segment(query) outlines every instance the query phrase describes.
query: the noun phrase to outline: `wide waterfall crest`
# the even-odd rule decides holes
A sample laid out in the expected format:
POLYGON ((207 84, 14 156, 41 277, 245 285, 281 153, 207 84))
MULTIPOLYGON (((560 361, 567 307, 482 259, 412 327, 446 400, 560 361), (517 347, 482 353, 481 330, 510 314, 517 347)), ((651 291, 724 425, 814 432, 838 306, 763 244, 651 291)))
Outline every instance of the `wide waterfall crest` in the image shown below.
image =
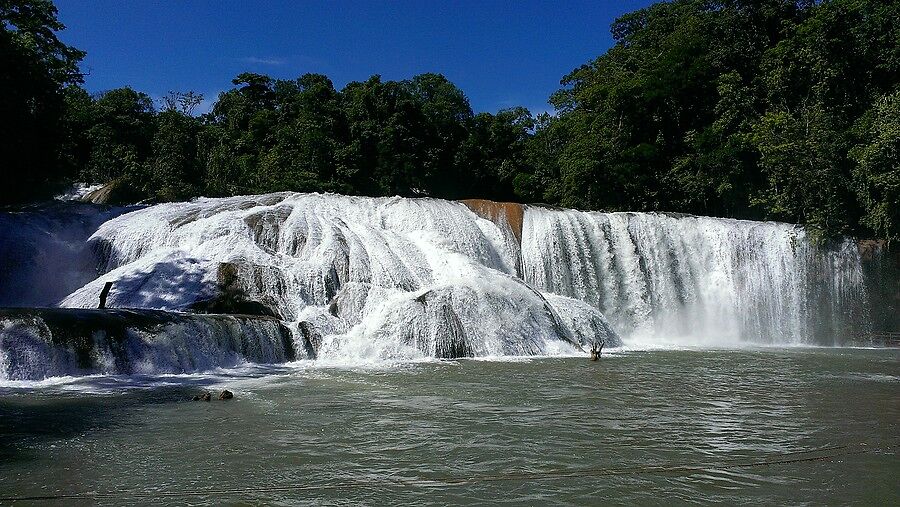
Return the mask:
POLYGON ((813 245, 802 228, 788 224, 653 213, 606 213, 554 210, 530 206, 525 211, 522 242, 523 275, 526 282, 540 290, 579 299, 602 311, 619 332, 637 342, 724 345, 746 342, 763 343, 828 343, 866 330, 866 289, 858 249, 849 238, 827 248, 813 245))
POLYGON ((304 357, 345 364, 415 359, 571 353, 598 341, 620 346, 619 332, 629 345, 842 344, 875 329, 891 329, 890 303, 873 315, 869 297, 890 297, 895 276, 881 257, 864 257, 850 238, 822 245, 812 241, 801 227, 786 224, 655 213, 583 212, 492 201, 353 197, 330 194, 278 193, 210 199, 126 209, 64 205, 0 214, 0 244, 11 267, 0 274, 0 287, 8 301, 50 306, 44 287, 55 278, 71 292, 57 304, 71 308, 95 308, 104 283, 115 283, 107 301, 109 308, 168 311, 157 315, 61 313, 37 309, 28 317, 9 312, 0 326, 0 377, 32 378, 69 372, 192 371, 244 361, 275 362, 304 357), (142 318, 137 328, 118 322, 142 318), (77 318, 74 331, 63 320, 77 318), (220 320, 223 313, 240 320, 220 320))
POLYGON ((617 344, 619 340, 599 311, 575 300, 545 294, 519 279, 520 253, 505 229, 477 215, 461 203, 434 199, 370 198, 322 194, 283 193, 156 205, 118 217, 103 224, 89 240, 102 255, 104 274, 62 300, 62 307, 94 307, 101 287, 107 280, 115 283, 109 298, 109 306, 188 310, 217 307, 228 294, 258 303, 279 318, 296 324, 299 348, 311 357, 392 359, 424 356, 439 357, 540 354, 565 344, 572 350, 598 339, 617 344))

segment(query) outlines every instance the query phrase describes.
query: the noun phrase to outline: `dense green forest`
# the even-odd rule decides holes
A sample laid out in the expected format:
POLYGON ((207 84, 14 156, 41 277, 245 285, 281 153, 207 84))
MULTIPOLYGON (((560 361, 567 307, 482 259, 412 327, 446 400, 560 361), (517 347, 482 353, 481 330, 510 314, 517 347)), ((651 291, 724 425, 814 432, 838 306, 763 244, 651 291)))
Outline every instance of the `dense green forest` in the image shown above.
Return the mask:
POLYGON ((288 190, 539 202, 590 210, 656 210, 803 223, 822 237, 844 234, 900 239, 900 5, 899 1, 675 0, 627 14, 613 22, 614 47, 561 79, 561 88, 549 98, 557 113, 534 116, 524 108, 474 113, 464 93, 440 74, 422 74, 403 81, 386 81, 377 76, 336 89, 326 76, 309 73, 288 81, 250 73, 239 74, 207 114, 193 114, 203 98, 192 92, 174 93, 156 103, 146 94, 126 87, 92 95, 83 89, 79 64, 85 53, 61 43, 55 33, 63 29, 53 4, 39 0, 0 0, 0 94, 0 158, 5 169, 0 202, 13 203, 43 198, 67 183, 118 181, 132 199, 171 200, 288 190))

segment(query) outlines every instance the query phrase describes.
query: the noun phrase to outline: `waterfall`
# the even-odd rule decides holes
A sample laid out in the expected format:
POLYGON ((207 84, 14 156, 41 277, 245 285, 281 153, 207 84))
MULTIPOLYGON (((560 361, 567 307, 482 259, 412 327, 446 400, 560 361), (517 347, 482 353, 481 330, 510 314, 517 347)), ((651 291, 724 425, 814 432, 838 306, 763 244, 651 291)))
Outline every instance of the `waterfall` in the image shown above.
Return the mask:
MULTIPOLYGON (((838 344, 867 332, 871 325, 869 285, 876 270, 866 270, 855 241, 847 239, 817 246, 800 227, 786 224, 655 213, 596 213, 475 200, 462 202, 429 199, 351 197, 331 194, 278 193, 162 204, 131 210, 78 209, 0 213, 0 246, 7 264, 0 276, 0 293, 6 306, 49 305, 80 309, 95 307, 104 283, 113 282, 108 307, 160 310, 175 319, 130 331, 104 332, 143 351, 151 341, 149 328, 166 335, 166 359, 86 360, 73 350, 92 350, 90 357, 109 357, 102 346, 84 349, 88 335, 59 341, 60 331, 34 320, 6 319, 0 329, 0 362, 8 375, 47 375, 78 371, 192 371, 239 361, 275 362, 294 357, 348 364, 370 361, 574 353, 596 343, 637 345, 838 344), (289 335, 291 353, 253 353, 237 336, 269 346, 289 335), (226 325, 214 314, 255 315, 226 325)), ((897 285, 881 279, 882 295, 897 285)))
POLYGON ((582 300, 602 311, 621 334, 637 342, 725 345, 743 342, 832 344, 866 330, 866 284, 856 243, 846 239, 826 248, 813 245, 801 227, 786 224, 655 213, 596 213, 528 207, 524 217, 522 244, 523 274, 525 281, 537 289, 582 300))
POLYGON ((28 206, 14 211, 0 212, 0 306, 53 306, 69 293, 97 277, 96 260, 87 241, 102 223, 133 208, 112 207, 76 202, 54 202, 46 204, 28 206))
POLYGON ((114 281, 108 305, 186 311, 227 306, 223 299, 259 302, 267 313, 296 325, 302 343, 297 346, 311 357, 340 360, 543 354, 561 347, 574 351, 597 340, 618 345, 619 339, 598 310, 572 298, 555 296, 535 289, 517 276, 521 266, 518 240, 510 240, 510 230, 474 213, 462 203, 432 199, 370 198, 334 195, 284 193, 156 205, 105 222, 90 239, 101 260, 105 273, 63 299, 63 307, 92 307, 104 282, 114 281))
POLYGON ((233 366, 249 361, 259 363, 279 363, 295 359, 292 333, 276 319, 218 315, 214 316, 179 314, 149 310, 92 310, 32 309, 0 309, 0 380, 39 380, 49 377, 101 374, 131 374, 186 373, 233 366))

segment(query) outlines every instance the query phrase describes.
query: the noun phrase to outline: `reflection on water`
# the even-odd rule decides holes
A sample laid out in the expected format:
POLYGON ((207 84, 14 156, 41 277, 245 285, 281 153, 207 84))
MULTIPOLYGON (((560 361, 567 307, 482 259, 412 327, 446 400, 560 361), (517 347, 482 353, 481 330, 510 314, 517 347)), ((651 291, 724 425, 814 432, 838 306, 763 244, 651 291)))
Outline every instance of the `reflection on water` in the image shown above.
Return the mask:
POLYGON ((198 375, 58 379, 36 384, 5 384, 0 391, 0 498, 60 494, 93 494, 98 503, 118 504, 130 500, 122 495, 197 495, 165 499, 211 504, 228 501, 333 504, 545 503, 551 501, 564 504, 721 502, 730 503, 897 503, 900 488, 896 480, 900 382, 900 350, 753 349, 725 351, 619 351, 594 364, 582 358, 548 358, 513 361, 435 361, 349 369, 303 363, 274 367, 250 366, 198 375), (188 402, 194 392, 226 387, 237 394, 233 401, 188 402), (835 455, 825 460, 797 461, 797 457, 835 455))

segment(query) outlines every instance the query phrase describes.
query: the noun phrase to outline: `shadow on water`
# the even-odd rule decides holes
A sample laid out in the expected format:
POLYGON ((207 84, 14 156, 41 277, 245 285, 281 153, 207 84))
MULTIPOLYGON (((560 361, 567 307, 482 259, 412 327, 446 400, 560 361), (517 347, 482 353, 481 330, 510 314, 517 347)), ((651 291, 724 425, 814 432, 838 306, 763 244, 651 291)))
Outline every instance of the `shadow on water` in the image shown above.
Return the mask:
POLYGON ((253 365, 239 369, 187 375, 103 375, 75 378, 35 389, 40 382, 0 387, 0 470, 9 465, 35 459, 42 453, 46 446, 105 431, 125 425, 140 424, 140 412, 143 407, 178 403, 195 404, 208 402, 192 401, 193 396, 210 390, 215 404, 218 389, 227 388, 228 383, 291 371, 289 367, 272 365, 253 365))

